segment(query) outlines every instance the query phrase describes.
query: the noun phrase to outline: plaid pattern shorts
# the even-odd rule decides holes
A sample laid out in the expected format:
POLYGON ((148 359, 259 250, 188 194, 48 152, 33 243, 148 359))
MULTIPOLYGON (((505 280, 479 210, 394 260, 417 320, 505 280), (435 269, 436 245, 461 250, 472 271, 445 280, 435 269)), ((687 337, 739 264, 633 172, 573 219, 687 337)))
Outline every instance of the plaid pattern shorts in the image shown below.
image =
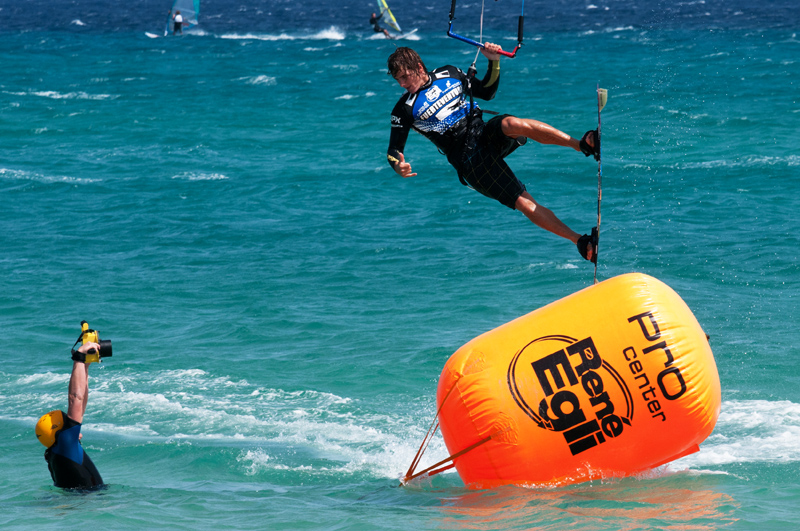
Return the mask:
POLYGON ((457 160, 450 160, 457 170, 460 180, 482 194, 497 201, 514 210, 516 200, 526 189, 503 159, 520 146, 516 139, 508 137, 502 132, 501 122, 507 115, 494 116, 488 123, 475 122, 467 135, 467 144, 457 160))

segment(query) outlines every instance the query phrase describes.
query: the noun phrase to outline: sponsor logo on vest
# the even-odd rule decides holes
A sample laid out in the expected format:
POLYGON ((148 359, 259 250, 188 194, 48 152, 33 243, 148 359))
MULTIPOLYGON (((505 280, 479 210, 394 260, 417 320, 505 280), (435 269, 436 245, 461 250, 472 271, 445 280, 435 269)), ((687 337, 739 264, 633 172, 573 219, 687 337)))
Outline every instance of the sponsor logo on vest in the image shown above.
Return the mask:
MULTIPOLYGON (((419 112, 419 120, 425 120, 429 118, 446 105, 455 99, 460 97, 462 92, 460 84, 451 86, 443 93, 435 86, 431 88, 437 88, 436 96, 437 100, 427 109, 423 112, 419 112)), ((431 94, 429 91, 427 98, 430 102, 436 98, 431 98, 431 94)))
POLYGON ((441 90, 438 85, 433 84, 426 92, 426 97, 429 102, 435 101, 441 94, 441 90))

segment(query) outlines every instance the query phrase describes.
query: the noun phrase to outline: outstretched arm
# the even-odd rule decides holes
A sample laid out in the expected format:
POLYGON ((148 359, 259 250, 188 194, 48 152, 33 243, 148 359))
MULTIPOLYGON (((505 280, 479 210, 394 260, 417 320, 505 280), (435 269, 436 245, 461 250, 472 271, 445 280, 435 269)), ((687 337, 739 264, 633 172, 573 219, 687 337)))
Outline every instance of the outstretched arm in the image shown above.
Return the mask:
POLYGON ((415 176, 418 174, 412 172, 411 164, 405 161, 403 153, 397 152, 395 157, 390 155, 389 158, 390 163, 397 174, 405 178, 415 176))
POLYGON ((412 172, 411 165, 405 161, 403 152, 405 147, 409 132, 410 126, 410 118, 404 113, 400 111, 402 105, 398 104, 392 112, 390 140, 387 152, 387 160, 397 174, 405 178, 414 176, 417 174, 412 172))
MULTIPOLYGON (((89 388, 88 387, 88 364, 78 361, 74 361, 72 372, 68 388, 68 417, 76 422, 81 423, 85 412, 88 399, 89 388)), ((99 351, 100 347, 97 343, 90 342, 83 345, 78 349, 79 352, 86 353, 92 351, 99 351)))

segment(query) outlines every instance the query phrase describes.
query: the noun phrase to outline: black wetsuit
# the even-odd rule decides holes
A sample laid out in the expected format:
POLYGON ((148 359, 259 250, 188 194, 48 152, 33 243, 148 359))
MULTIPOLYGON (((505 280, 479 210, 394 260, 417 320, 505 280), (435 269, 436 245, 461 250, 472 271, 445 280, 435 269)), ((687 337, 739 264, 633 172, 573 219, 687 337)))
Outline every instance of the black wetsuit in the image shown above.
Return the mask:
POLYGON ((370 23, 371 25, 372 23, 374 32, 379 33, 383 32, 385 30, 379 26, 379 20, 383 17, 383 13, 381 13, 381 14, 375 17, 371 17, 370 19, 370 23))
POLYGON ((80 444, 79 438, 81 425, 63 413, 64 427, 56 435, 56 441, 45 453, 45 458, 55 486, 68 489, 94 489, 103 486, 103 481, 97 469, 80 444))
MULTIPOLYGON (((525 187, 516 177, 503 159, 520 145, 517 141, 504 135, 501 129, 501 122, 505 115, 495 117, 486 124, 482 118, 482 113, 477 105, 470 110, 469 86, 470 82, 466 74, 456 67, 448 65, 429 72, 429 80, 418 92, 411 94, 407 92, 399 99, 391 114, 391 132, 387 158, 393 168, 399 161, 399 155, 404 150, 409 131, 413 129, 433 142, 456 169, 461 182, 513 209, 517 198, 525 191, 525 187)), ((499 80, 499 61, 490 61, 486 75, 482 80, 475 78, 471 80, 472 97, 488 100, 493 98, 498 88, 499 80)))

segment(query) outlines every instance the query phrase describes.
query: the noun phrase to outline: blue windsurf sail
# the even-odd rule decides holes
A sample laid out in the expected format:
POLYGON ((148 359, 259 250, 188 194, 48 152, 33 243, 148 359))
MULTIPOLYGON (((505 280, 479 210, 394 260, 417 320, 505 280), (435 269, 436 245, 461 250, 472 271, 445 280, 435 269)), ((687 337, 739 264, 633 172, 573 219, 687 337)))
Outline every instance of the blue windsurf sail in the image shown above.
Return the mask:
POLYGON ((169 13, 169 17, 167 21, 167 26, 165 30, 165 36, 174 29, 174 18, 177 12, 179 11, 183 19, 183 30, 190 29, 199 24, 198 23, 200 8, 200 0, 175 0, 169 13))

